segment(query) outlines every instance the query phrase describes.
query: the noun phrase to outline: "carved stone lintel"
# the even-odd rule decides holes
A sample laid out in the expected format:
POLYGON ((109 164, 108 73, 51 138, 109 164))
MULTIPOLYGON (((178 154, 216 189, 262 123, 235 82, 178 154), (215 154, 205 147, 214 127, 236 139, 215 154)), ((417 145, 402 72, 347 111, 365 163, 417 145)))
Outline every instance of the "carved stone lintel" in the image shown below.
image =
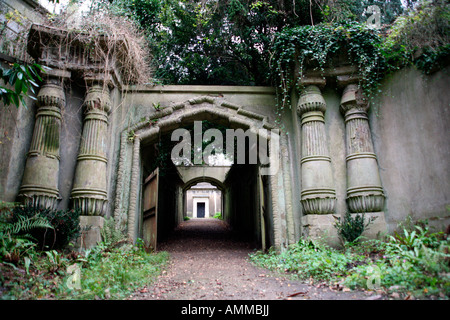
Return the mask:
POLYGON ((385 199, 379 174, 377 159, 373 147, 367 112, 368 110, 368 105, 357 85, 351 84, 345 88, 341 101, 341 111, 345 117, 346 130, 347 192, 347 204, 351 212, 374 212, 383 211, 385 199))
POLYGON ((302 132, 302 153, 301 164, 302 180, 301 203, 305 214, 326 214, 333 213, 335 208, 336 198, 331 167, 331 160, 329 153, 324 123, 324 114, 326 110, 326 104, 318 86, 313 85, 309 85, 301 94, 297 107, 298 114, 301 116, 302 132))

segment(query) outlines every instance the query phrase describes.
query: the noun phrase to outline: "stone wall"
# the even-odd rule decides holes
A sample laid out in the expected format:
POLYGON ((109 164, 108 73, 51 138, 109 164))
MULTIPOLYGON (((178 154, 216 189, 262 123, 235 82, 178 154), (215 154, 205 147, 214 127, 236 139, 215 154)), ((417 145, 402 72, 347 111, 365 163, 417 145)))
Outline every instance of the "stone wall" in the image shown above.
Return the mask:
MULTIPOLYGON (((409 215, 415 220, 426 219, 441 229, 449 225, 450 187, 449 137, 450 101, 448 68, 426 77, 412 68, 401 70, 383 81, 380 95, 368 105, 360 103, 351 69, 338 68, 327 75, 327 81, 320 77, 311 77, 302 92, 292 92, 292 107, 285 111, 280 123, 280 170, 266 180, 269 195, 271 244, 280 247, 296 242, 303 235, 329 238, 332 243, 337 241, 333 215, 342 216, 346 211, 359 212, 367 211, 378 217, 370 232, 371 237, 393 229, 409 215)), ((79 57, 67 51, 70 69, 57 69, 61 56, 42 60, 55 68, 46 75, 39 91, 37 106, 30 102, 28 109, 3 108, 0 117, 0 201, 15 201, 20 193, 33 197, 34 201, 56 204, 59 210, 73 206, 84 207, 85 216, 114 217, 118 225, 128 228, 128 235, 136 238, 139 227, 139 215, 141 203, 140 186, 144 173, 144 161, 141 151, 155 143, 159 135, 197 120, 212 120, 238 128, 277 128, 275 89, 266 87, 210 86, 128 86, 120 82, 114 68, 105 74, 101 64, 95 66, 96 73, 85 72, 93 66, 79 64, 79 57), (50 122, 56 125, 48 135, 42 133, 50 122), (49 171, 47 177, 39 178, 43 168, 49 171), (56 149, 49 150, 45 144, 58 144, 56 149)), ((39 45, 40 34, 58 38, 59 32, 37 25, 32 34, 39 45)), ((259 224, 255 217, 248 216, 247 225, 259 224)), ((34 54, 45 52, 46 48, 36 48, 34 54)), ((256 179, 252 176, 252 187, 256 187, 256 179)), ((180 213, 173 220, 182 219, 180 213)))
POLYGON ((27 52, 27 40, 30 27, 33 23, 43 23, 46 18, 47 10, 40 5, 36 0, 0 0, 0 57, 8 59, 12 57, 24 61, 28 61, 30 57, 27 52))
MULTIPOLYGON (((381 88, 382 93, 370 104, 368 113, 373 149, 377 159, 379 176, 385 197, 383 213, 365 235, 373 237, 395 230, 398 224, 410 216, 414 221, 425 219, 439 230, 445 229, 450 223, 450 164, 449 160, 450 149, 448 124, 450 120, 450 95, 447 88, 449 81, 448 68, 428 76, 413 68, 408 68, 397 72, 383 81, 381 88)), ((301 121, 297 113, 296 106, 299 101, 299 95, 293 92, 291 109, 284 115, 283 122, 289 134, 289 164, 292 168, 293 177, 291 177, 295 223, 296 239, 301 233, 329 239, 329 243, 337 242, 337 233, 333 226, 334 217, 322 215, 305 215, 302 207, 297 200, 302 191, 302 173, 300 166, 302 155, 302 136, 301 121)), ((324 116, 325 129, 332 169, 332 179, 336 195, 335 216, 341 216, 348 210, 347 195, 346 133, 345 117, 341 110, 342 88, 327 85, 321 91, 326 104, 324 116)))
POLYGON ((409 215, 415 220, 428 218, 430 225, 438 226, 442 231, 450 222, 450 117, 449 66, 447 68, 428 76, 423 75, 420 71, 410 68, 399 71, 384 81, 381 89, 383 92, 373 105, 371 115, 371 124, 375 149, 378 157, 382 182, 387 196, 386 205, 386 218, 390 231, 394 230, 398 222, 402 221, 409 215))
MULTIPOLYGON (((0 103, 0 200, 7 201, 15 201, 21 182, 27 153, 31 143, 31 137, 33 132, 34 120, 36 109, 32 99, 26 98, 25 101, 28 108, 17 108, 13 105, 5 107, 0 103)), ((0 5, 0 61, 1 67, 7 69, 9 63, 16 61, 28 61, 29 57, 26 51, 26 42, 28 35, 28 31, 32 23, 38 23, 44 21, 46 10, 39 5, 37 1, 29 0, 1 0, 0 5)))

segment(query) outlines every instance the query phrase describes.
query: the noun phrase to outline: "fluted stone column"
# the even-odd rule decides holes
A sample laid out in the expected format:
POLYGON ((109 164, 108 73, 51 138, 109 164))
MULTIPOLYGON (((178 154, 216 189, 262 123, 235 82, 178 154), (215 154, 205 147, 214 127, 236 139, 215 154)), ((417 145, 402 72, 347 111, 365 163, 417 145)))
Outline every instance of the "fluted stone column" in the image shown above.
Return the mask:
POLYGON ((43 208, 56 209, 60 197, 58 180, 59 176, 60 146, 61 114, 61 110, 65 105, 65 95, 63 87, 63 79, 70 76, 69 72, 54 70, 48 72, 45 76, 47 77, 44 84, 39 91, 37 98, 37 113, 31 145, 28 153, 21 187, 19 191, 19 198, 26 204, 43 208))
POLYGON ((357 85, 351 84, 345 87, 341 101, 341 112, 345 115, 346 135, 346 151, 347 173, 347 203, 350 211, 355 213, 368 212, 376 212, 383 211, 385 198, 379 174, 377 159, 374 152, 368 118, 368 104, 363 101, 357 85))
POLYGON ((111 109, 109 93, 109 89, 98 82, 90 85, 85 99, 84 106, 86 113, 83 124, 83 129, 77 163, 73 187, 71 195, 74 207, 81 210, 81 216, 104 216, 106 211, 107 199, 107 146, 109 141, 107 132, 108 124, 108 114, 111 109))
POLYGON ((304 214, 330 214, 334 212, 336 200, 336 195, 332 173, 331 162, 325 128, 324 114, 326 110, 326 103, 318 87, 314 85, 309 85, 302 92, 298 102, 297 111, 301 119, 302 141, 301 176, 302 180, 301 201, 304 214))

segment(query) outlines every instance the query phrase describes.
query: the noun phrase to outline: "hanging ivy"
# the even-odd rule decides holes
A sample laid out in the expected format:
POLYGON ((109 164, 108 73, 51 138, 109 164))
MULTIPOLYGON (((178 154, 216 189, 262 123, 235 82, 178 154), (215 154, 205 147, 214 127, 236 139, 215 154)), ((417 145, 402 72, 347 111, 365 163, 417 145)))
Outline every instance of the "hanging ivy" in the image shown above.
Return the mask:
POLYGON ((379 81, 388 67, 387 62, 380 48, 382 41, 379 31, 367 28, 364 24, 356 22, 346 22, 342 23, 322 24, 314 26, 303 26, 285 29, 277 35, 274 45, 273 67, 278 81, 278 87, 280 95, 279 116, 290 103, 290 92, 295 87, 300 90, 294 80, 302 76, 306 68, 317 68, 322 71, 330 64, 331 58, 343 52, 347 52, 352 65, 357 66, 361 77, 360 85, 369 97, 378 89, 379 81), (297 70, 295 75, 293 70, 297 70))
POLYGON ((278 116, 282 115, 285 108, 290 107, 290 93, 293 88, 300 89, 294 81, 303 75, 305 70, 315 68, 323 71, 327 67, 332 67, 332 60, 336 56, 346 51, 351 64, 357 67, 360 78, 359 84, 369 100, 379 92, 380 81, 388 74, 405 66, 412 65, 427 74, 443 68, 449 63, 450 51, 449 37, 450 33, 449 13, 450 5, 444 0, 435 0, 420 5, 406 13, 385 29, 376 29, 368 28, 365 23, 361 23, 354 21, 347 21, 336 23, 324 23, 313 26, 309 25, 286 28, 276 34, 273 46, 273 53, 271 63, 274 78, 278 80, 279 101, 278 116))

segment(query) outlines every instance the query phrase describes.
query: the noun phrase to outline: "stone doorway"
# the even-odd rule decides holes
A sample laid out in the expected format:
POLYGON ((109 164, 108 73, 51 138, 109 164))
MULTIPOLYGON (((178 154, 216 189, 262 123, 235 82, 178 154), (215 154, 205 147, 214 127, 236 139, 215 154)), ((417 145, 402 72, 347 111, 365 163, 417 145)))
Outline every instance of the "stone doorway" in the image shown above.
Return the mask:
MULTIPOLYGON (((121 152, 119 160, 114 217, 118 225, 126 226, 129 238, 134 239, 141 237, 142 213, 142 199, 141 180, 155 168, 149 166, 151 158, 156 159, 156 155, 153 151, 163 136, 170 135, 176 129, 191 125, 196 121, 208 121, 235 130, 256 133, 258 141, 267 141, 267 155, 280 153, 270 151, 272 147, 271 138, 276 127, 271 124, 268 116, 259 114, 227 101, 220 97, 202 96, 168 106, 150 116, 151 119, 143 118, 135 124, 127 127, 121 134, 121 152)), ((219 182, 207 173, 192 179, 183 178, 178 170, 172 170, 172 174, 160 176, 161 185, 166 189, 159 192, 167 199, 161 202, 173 208, 174 214, 160 214, 162 226, 158 225, 158 238, 183 221, 183 195, 188 185, 202 181, 214 181, 221 187, 223 194, 223 218, 228 220, 232 226, 238 228, 240 233, 249 235, 263 247, 273 246, 277 247, 284 246, 287 240, 287 225, 291 227, 292 219, 286 224, 286 217, 291 218, 291 212, 282 215, 285 206, 290 206, 289 199, 285 200, 286 194, 277 187, 286 177, 280 163, 280 169, 269 176, 266 172, 264 179, 260 179, 260 170, 269 168, 256 164, 249 164, 247 170, 240 165, 233 165, 231 169, 234 173, 234 178, 229 178, 225 186, 225 180, 219 182), (246 188, 241 188, 241 195, 236 192, 243 173, 247 174, 246 188), (252 210, 243 210, 238 204, 240 198, 242 202, 248 202, 247 206, 252 210), (261 217, 262 208, 264 207, 265 216, 261 217), (261 202, 261 195, 266 199, 261 202)), ((281 145, 286 144, 285 137, 280 135, 281 145)), ((202 166, 207 171, 208 167, 202 166)), ((161 212, 165 212, 160 206, 161 212)), ((188 166, 190 171, 192 166, 188 166)))
POLYGON ((205 218, 205 216, 209 217, 209 209, 207 212, 206 205, 206 201, 202 201, 204 202, 197 202, 196 205, 196 211, 194 215, 197 218, 205 218))

